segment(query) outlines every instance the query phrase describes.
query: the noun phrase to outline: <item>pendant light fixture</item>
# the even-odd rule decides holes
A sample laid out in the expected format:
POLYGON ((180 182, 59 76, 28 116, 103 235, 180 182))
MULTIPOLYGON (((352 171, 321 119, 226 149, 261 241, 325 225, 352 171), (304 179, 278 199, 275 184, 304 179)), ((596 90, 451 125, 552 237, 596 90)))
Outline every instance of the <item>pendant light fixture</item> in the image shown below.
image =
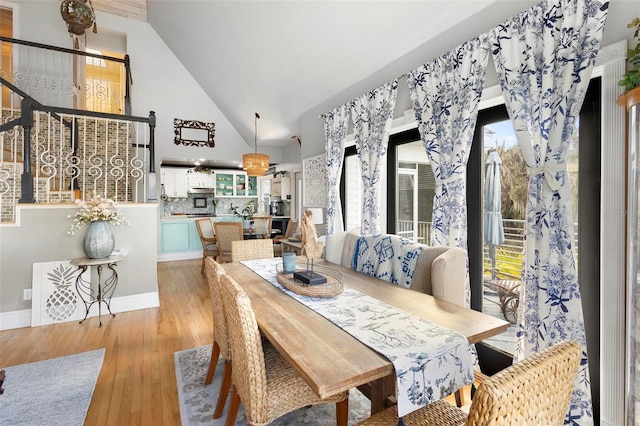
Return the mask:
POLYGON ((77 50, 79 47, 78 37, 86 33, 84 31, 93 25, 93 32, 96 33, 97 29, 95 12, 92 5, 91 0, 62 0, 60 7, 61 15, 67 26, 68 30, 74 41, 74 46, 77 50))
POLYGON ((257 151, 257 121, 260 117, 258 113, 255 113, 255 128, 254 149, 254 153, 248 153, 243 155, 243 169, 246 170, 249 176, 264 176, 266 171, 269 167, 269 156, 265 154, 259 154, 257 151))

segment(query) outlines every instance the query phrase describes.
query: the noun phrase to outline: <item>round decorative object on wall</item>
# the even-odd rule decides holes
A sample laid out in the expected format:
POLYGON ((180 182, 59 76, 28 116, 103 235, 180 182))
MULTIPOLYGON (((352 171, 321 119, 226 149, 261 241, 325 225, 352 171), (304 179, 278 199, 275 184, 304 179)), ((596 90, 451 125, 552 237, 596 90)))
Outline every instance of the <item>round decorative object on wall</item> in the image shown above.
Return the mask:
POLYGON ((89 224, 83 240, 83 248, 85 253, 88 258, 96 259, 108 257, 112 252, 115 246, 115 240, 108 222, 104 221, 96 221, 89 224))

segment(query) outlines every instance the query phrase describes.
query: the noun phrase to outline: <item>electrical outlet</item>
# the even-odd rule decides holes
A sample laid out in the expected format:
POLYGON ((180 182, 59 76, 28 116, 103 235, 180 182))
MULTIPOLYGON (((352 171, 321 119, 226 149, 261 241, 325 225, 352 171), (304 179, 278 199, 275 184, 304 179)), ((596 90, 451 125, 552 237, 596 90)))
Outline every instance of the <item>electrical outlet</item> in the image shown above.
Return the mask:
POLYGON ((32 296, 32 289, 24 289, 23 292, 23 300, 31 300, 32 296))

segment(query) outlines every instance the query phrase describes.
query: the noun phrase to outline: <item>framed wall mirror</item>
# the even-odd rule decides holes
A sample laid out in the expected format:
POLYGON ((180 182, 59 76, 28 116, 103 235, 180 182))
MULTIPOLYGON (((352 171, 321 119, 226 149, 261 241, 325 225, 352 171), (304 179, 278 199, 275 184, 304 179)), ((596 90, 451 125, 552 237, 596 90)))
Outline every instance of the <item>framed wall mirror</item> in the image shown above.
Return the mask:
POLYGON ((215 132, 215 123, 192 120, 185 120, 174 118, 174 143, 178 145, 211 147, 215 146, 214 140, 215 132))

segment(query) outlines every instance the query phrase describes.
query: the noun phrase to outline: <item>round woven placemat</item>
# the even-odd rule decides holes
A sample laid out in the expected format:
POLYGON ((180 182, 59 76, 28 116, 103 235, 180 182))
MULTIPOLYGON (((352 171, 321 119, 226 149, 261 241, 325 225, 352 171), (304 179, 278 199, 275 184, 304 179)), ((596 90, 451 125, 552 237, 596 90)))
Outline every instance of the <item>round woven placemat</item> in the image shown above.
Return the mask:
MULTIPOLYGON (((297 294, 312 297, 334 297, 342 293, 344 289, 343 282, 343 276, 341 272, 330 268, 322 267, 314 267, 314 272, 327 277, 327 282, 322 284, 308 284, 294 278, 292 273, 283 273, 281 265, 277 265, 277 280, 282 286, 297 294)), ((303 271, 307 269, 303 265, 297 264, 296 271, 303 271)))

